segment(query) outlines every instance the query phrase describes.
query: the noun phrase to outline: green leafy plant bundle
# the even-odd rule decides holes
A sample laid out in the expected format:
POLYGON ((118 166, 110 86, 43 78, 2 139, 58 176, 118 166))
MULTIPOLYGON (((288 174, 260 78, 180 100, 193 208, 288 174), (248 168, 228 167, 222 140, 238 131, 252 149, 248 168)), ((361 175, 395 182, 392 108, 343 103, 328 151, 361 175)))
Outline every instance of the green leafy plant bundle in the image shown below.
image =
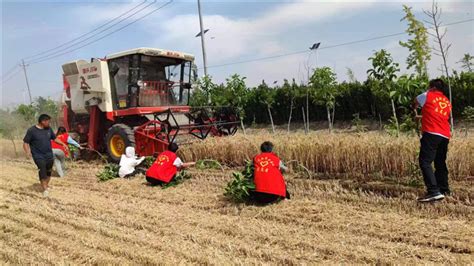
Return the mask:
POLYGON ((101 182, 113 179, 119 177, 118 173, 119 169, 119 165, 110 163, 106 165, 105 165, 104 169, 98 173, 97 174, 98 181, 102 181, 101 182))
POLYGON ((196 163, 196 169, 202 170, 209 169, 223 169, 222 165, 218 162, 219 161, 208 159, 204 159, 206 160, 198 160, 196 163))
POLYGON ((251 162, 247 162, 246 166, 242 172, 232 172, 233 178, 227 185, 224 195, 228 198, 236 202, 244 202, 250 200, 250 192, 255 189, 255 185, 253 181, 253 174, 254 168, 251 162))
POLYGON ((180 171, 169 183, 163 185, 161 189, 165 189, 171 187, 177 186, 177 185, 182 183, 186 180, 191 178, 192 176, 188 173, 185 171, 184 170, 180 171))

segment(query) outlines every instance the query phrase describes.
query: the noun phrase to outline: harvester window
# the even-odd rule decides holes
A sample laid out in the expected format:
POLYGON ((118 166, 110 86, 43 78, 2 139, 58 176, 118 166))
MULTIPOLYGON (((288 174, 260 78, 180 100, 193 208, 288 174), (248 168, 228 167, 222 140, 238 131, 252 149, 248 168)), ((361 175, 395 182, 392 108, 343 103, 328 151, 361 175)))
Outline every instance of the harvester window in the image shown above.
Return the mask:
POLYGON ((113 59, 109 61, 109 68, 111 80, 111 87, 115 98, 116 108, 145 107, 182 105, 188 105, 191 74, 191 67, 192 63, 182 59, 134 54, 131 55, 113 59))
POLYGON ((128 108, 128 97, 129 91, 128 93, 129 75, 129 61, 127 57, 123 57, 125 58, 120 58, 115 60, 112 64, 111 71, 112 69, 116 72, 113 78, 113 83, 112 87, 115 91, 117 102, 118 108, 128 108))

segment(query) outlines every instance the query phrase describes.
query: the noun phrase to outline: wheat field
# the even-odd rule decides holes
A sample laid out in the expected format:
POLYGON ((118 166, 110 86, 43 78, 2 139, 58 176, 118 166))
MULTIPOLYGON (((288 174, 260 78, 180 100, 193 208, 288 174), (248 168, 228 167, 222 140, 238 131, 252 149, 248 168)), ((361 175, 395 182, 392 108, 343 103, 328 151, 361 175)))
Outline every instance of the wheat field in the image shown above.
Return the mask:
POLYGON ((187 264, 227 265, 232 264, 283 264, 287 265, 332 263, 411 264, 431 263, 470 264, 474 263, 474 213, 472 180, 459 180, 452 183, 455 195, 447 200, 436 204, 420 205, 414 200, 421 189, 402 185, 374 182, 357 183, 346 180, 309 180, 296 174, 286 176, 293 200, 265 207, 231 203, 222 196, 224 188, 231 175, 231 170, 191 170, 193 178, 178 186, 164 190, 146 186, 142 176, 131 180, 119 179, 98 183, 94 174, 103 166, 81 162, 72 165, 67 178, 53 178, 50 198, 43 198, 38 190, 35 166, 29 161, 2 159, 1 163, 0 182, 0 264, 44 264, 49 265, 82 264, 168 265, 187 264))
MULTIPOLYGON (((306 135, 302 133, 283 134, 270 134, 263 131, 247 135, 239 134, 230 138, 208 138, 203 141, 194 143, 184 148, 179 152, 185 160, 214 159, 226 165, 233 166, 243 166, 246 160, 250 159, 258 153, 260 144, 264 141, 268 140, 273 142, 275 146, 275 151, 283 160, 292 164, 300 164, 311 172, 328 176, 347 175, 351 178, 366 178, 370 176, 388 176, 395 177, 418 176, 418 168, 419 136, 403 136, 399 138, 376 132, 369 132, 358 134, 338 133, 332 134, 319 132, 306 135)), ((459 134, 450 141, 447 161, 451 178, 459 180, 474 177, 474 135, 463 136, 459 134)))

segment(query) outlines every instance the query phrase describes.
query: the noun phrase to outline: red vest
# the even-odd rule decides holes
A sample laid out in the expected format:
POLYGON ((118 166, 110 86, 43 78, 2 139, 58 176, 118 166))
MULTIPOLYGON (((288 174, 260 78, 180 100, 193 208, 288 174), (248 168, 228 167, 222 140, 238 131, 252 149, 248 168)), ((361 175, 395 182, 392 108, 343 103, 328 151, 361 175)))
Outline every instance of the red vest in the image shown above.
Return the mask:
POLYGON ((254 157, 253 161, 254 167, 254 182, 256 187, 255 191, 270 194, 278 195, 282 197, 286 197, 286 185, 282 174, 279 167, 280 165, 280 159, 273 153, 262 153, 254 157))
POLYGON ((168 184, 175 175, 176 175, 177 171, 177 167, 173 164, 178 155, 170 151, 163 151, 157 158, 150 168, 146 171, 146 176, 159 180, 168 184))
POLYGON ((440 134, 450 139, 451 133, 449 121, 452 106, 447 97, 441 92, 437 90, 428 90, 426 97, 426 101, 422 108, 422 132, 435 133, 440 134))
MULTIPOLYGON (((66 157, 69 157, 69 153, 67 149, 65 149, 65 147, 57 143, 53 140, 51 142, 52 149, 58 149, 63 151, 66 157)), ((66 133, 63 134, 59 135, 58 134, 57 139, 58 139, 62 141, 63 143, 67 145, 67 141, 69 137, 70 136, 66 133)))

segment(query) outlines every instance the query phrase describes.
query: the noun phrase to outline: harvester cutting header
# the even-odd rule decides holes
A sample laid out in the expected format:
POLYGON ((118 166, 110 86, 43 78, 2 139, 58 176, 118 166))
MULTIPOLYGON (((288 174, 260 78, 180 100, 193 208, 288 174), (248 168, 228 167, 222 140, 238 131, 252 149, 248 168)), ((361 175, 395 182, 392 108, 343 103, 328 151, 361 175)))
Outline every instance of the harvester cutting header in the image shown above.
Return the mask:
POLYGON ((190 135, 203 139, 209 135, 216 136, 232 135, 236 132, 240 121, 234 110, 229 107, 211 108, 189 108, 189 101, 191 86, 196 77, 193 67, 194 56, 190 54, 153 48, 137 48, 109 55, 102 59, 92 58, 90 62, 79 60, 67 63, 62 66, 64 75, 63 112, 63 124, 67 129, 79 134, 81 142, 87 142, 90 148, 107 153, 112 161, 118 161, 127 146, 134 146, 140 156, 149 156, 164 150, 170 142, 177 141, 179 136, 190 135))

